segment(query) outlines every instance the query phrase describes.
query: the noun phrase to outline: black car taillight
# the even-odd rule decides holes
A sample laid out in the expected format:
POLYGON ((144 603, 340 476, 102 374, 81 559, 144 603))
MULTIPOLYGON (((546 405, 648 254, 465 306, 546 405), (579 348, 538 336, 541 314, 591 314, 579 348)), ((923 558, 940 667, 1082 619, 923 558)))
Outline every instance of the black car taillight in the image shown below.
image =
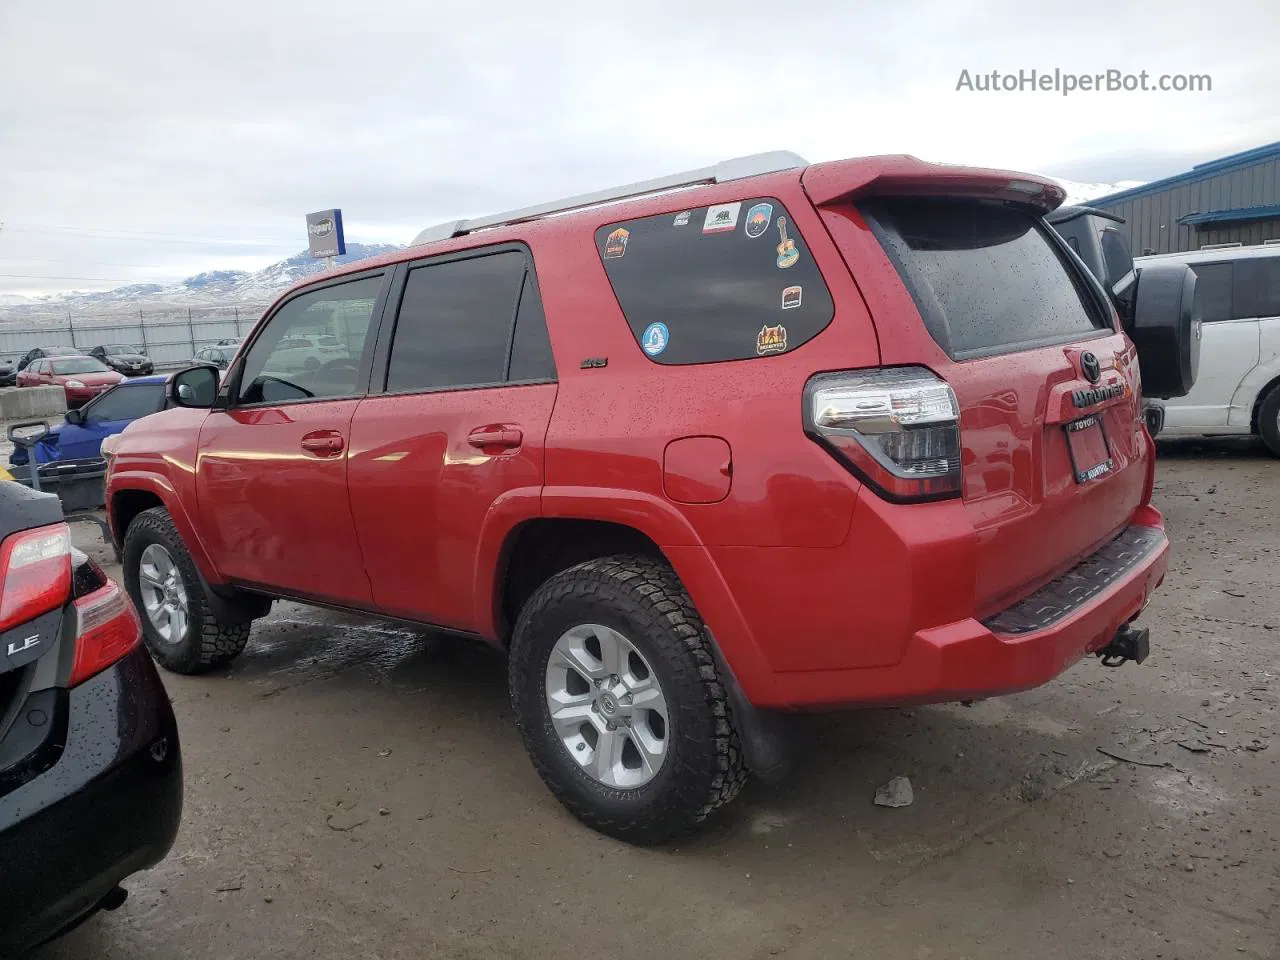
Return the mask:
POLYGON ((0 546, 0 632, 25 623, 66 603, 71 591, 71 557, 70 530, 64 522, 11 534, 0 546))
POLYGON ((899 502, 934 500, 958 496, 961 491, 961 457, 958 402, 952 387, 921 366, 819 374, 806 384, 804 403, 805 432, 887 499, 899 502))
POLYGON ((76 616, 76 649, 69 685, 74 687, 114 664, 138 647, 141 642, 140 623, 127 597, 117 584, 106 577, 99 567, 86 557, 80 557, 76 567, 73 590, 73 604, 76 616))

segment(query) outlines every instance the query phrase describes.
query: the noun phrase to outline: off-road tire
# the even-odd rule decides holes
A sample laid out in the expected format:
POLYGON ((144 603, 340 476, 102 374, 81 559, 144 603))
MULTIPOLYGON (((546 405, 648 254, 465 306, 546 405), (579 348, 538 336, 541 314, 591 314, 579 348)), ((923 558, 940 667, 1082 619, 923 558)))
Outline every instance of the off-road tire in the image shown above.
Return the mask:
POLYGON ((513 709, 527 749, 541 778, 566 808, 588 826, 620 840, 649 846, 688 834, 740 792, 747 777, 741 746, 705 627, 674 571, 663 561, 637 556, 617 556, 586 561, 553 576, 535 591, 519 614, 510 649, 509 682, 513 709), (589 622, 618 630, 639 650, 656 674, 669 706, 668 754, 653 780, 633 789, 610 788, 592 778, 571 756, 552 725, 545 692, 547 662, 556 643, 567 629, 589 622))
POLYGON ((1280 457, 1280 383, 1271 388, 1259 406, 1258 417, 1259 432, 1265 444, 1273 455, 1280 457))
POLYGON ((199 674, 224 666, 242 652, 249 638, 251 622, 225 624, 218 621, 208 601, 203 582, 168 511, 161 506, 138 513, 128 528, 124 542, 123 564, 126 589, 137 609, 142 623, 144 641, 152 657, 167 670, 181 674, 199 674), (139 583, 139 563, 143 550, 151 543, 159 543, 171 556, 182 578, 188 599, 188 625, 183 639, 175 643, 165 642, 156 631, 145 611, 139 583))

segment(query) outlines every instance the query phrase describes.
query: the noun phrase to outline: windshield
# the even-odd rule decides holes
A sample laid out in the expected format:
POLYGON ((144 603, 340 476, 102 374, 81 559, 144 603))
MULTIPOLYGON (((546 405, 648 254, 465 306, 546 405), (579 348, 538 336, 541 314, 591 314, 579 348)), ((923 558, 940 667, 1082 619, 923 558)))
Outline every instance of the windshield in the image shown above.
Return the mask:
POLYGON ((139 349, 130 345, 118 344, 104 347, 104 352, 108 355, 118 356, 119 355, 134 355, 142 353, 139 349))
POLYGON ((59 375, 68 374, 82 374, 104 372, 108 372, 109 368, 97 360, 89 357, 76 357, 72 358, 60 359, 51 361, 52 372, 59 375))

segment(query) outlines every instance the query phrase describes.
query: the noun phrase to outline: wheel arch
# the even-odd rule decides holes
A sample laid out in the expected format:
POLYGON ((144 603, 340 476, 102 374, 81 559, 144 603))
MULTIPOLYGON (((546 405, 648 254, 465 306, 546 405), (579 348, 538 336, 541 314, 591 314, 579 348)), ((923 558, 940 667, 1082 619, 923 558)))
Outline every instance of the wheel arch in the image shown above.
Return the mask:
POLYGON ((208 554, 182 501, 173 487, 165 478, 154 474, 146 473, 111 477, 107 499, 108 522, 117 546, 122 549, 129 526, 139 514, 154 507, 164 507, 169 513, 198 570, 205 581, 212 584, 221 582, 221 577, 208 554))
POLYGON ((1257 435, 1260 431, 1260 423, 1259 419, 1261 407, 1272 391, 1280 390, 1280 370, 1274 370, 1272 378, 1259 389, 1255 397, 1250 416, 1250 431, 1257 435))

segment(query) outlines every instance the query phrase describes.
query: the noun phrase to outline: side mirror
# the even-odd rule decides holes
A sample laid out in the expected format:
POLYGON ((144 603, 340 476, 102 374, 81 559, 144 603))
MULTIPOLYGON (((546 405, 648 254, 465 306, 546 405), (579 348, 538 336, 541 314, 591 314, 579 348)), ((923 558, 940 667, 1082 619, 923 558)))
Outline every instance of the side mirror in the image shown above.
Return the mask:
POLYGON ((64 419, 68 423, 74 425, 82 425, 85 421, 85 414, 83 409, 74 409, 66 412, 64 419))
POLYGON ((218 370, 213 366, 199 365, 181 371, 170 380, 168 390, 169 398, 175 406, 193 408, 212 408, 217 395, 219 384, 218 370))

